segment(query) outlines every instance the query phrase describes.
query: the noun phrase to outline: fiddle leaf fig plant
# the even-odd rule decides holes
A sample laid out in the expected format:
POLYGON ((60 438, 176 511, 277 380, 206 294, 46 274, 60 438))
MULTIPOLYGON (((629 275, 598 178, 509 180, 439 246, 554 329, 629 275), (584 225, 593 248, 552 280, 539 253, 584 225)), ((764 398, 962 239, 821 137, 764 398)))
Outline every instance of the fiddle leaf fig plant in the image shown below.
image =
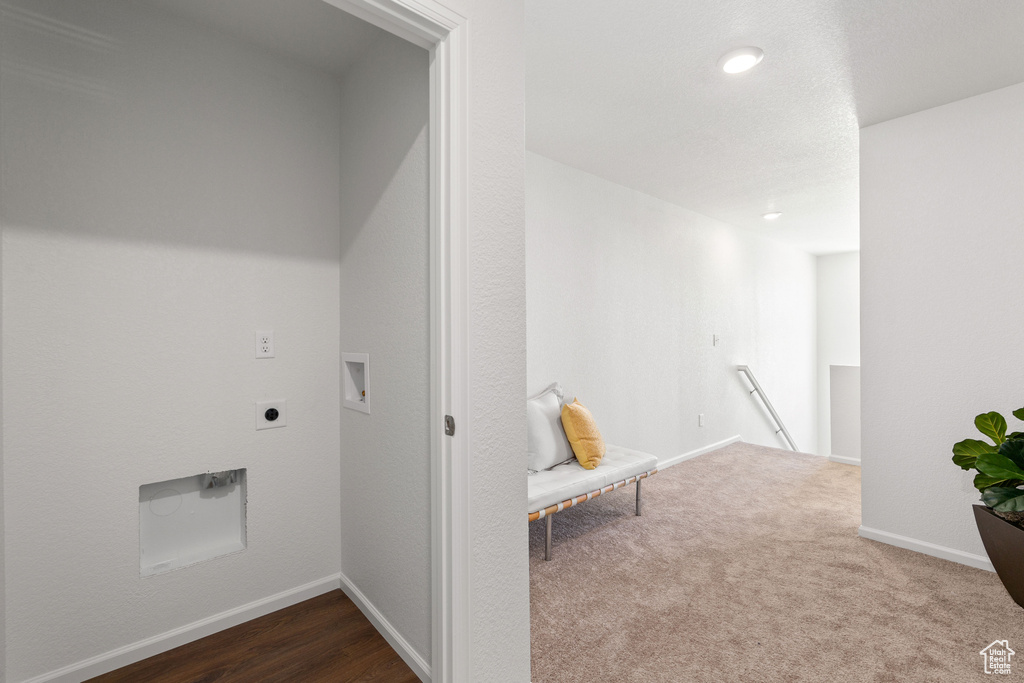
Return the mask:
MULTIPOLYGON (((1024 487, 1024 463, 1024 431, 1015 431, 1007 435, 1007 422, 1001 414, 993 411, 979 415, 975 418, 975 425, 981 434, 989 438, 992 443, 976 439, 966 439, 955 444, 952 450, 954 463, 966 471, 977 470, 973 485, 981 492, 982 501, 998 515, 1018 524, 1024 523, 1024 487)), ((1013 411, 1014 418, 1024 421, 1024 408, 1013 411)))

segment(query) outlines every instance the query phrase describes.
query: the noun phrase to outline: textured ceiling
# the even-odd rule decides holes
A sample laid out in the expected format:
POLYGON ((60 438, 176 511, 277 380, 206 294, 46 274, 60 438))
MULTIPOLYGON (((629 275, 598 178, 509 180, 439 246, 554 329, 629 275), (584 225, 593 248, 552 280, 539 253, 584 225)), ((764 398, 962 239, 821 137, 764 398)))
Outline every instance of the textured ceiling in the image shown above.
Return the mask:
POLYGON ((626 0, 527 0, 527 146, 531 151, 717 219, 776 238, 815 254, 858 249, 858 128, 1024 81, 1024 0, 626 0), (728 76, 715 67, 719 57, 733 47, 760 46, 766 55, 760 65, 748 73, 728 76), (768 224, 760 215, 782 210, 783 218, 768 224))
POLYGON ((382 35, 383 31, 321 0, 145 0, 148 4, 156 6, 193 22, 202 24, 318 69, 341 75, 364 53, 371 43, 382 35))

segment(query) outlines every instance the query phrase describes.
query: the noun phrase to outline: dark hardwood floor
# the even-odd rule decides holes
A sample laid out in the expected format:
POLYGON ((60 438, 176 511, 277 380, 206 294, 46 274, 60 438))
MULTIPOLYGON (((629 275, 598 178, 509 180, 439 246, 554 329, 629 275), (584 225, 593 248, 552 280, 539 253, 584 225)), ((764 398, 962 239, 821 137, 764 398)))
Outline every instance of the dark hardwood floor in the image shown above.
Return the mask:
POLYGON ((89 683, 232 683, 293 682, 312 683, 375 682, 416 683, 419 679, 342 591, 336 590, 92 679, 89 683))

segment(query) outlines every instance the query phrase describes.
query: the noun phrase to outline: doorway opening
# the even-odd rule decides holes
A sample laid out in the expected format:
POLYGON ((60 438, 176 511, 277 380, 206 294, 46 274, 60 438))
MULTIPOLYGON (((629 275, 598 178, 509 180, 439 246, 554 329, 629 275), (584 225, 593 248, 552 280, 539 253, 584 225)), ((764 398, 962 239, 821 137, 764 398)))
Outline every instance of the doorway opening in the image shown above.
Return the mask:
MULTIPOLYGON (((61 597, 64 611, 126 592, 144 593, 148 609, 103 634, 87 653, 32 643, 16 634, 42 632, 74 641, 71 624, 10 624, 10 669, 33 676, 81 662, 114 667, 158 646, 165 635, 237 610, 295 599, 348 579, 385 635, 398 636, 423 675, 446 681, 467 658, 460 633, 466 633, 468 467, 463 434, 443 435, 444 416, 465 425, 463 146, 464 20, 428 3, 366 1, 293 3, 172 1, 49 3, 4 2, 4 175, 17 181, 4 187, 5 326, 31 332, 10 338, 3 352, 10 364, 44 369, 46 383, 67 400, 42 410, 47 420, 19 419, 40 407, 28 378, 4 377, 13 443, 6 482, 9 523, 46 514, 19 483, 35 476, 16 449, 41 447, 55 459, 50 491, 89 499, 80 556, 115 563, 129 536, 138 554, 137 514, 126 514, 127 490, 136 509, 139 485, 206 472, 245 469, 248 495, 246 549, 205 562, 182 611, 179 588, 158 581, 126 587, 115 567, 76 568, 103 580, 61 597), (374 354, 373 414, 351 414, 365 422, 403 408, 405 382, 416 374, 418 453, 414 481, 420 508, 415 535, 417 608, 391 609, 372 587, 374 566, 346 567, 347 552, 341 530, 358 522, 339 510, 345 461, 397 471, 377 438, 347 444, 340 409, 342 351, 374 354), (418 106, 384 110, 373 132, 395 144, 361 171, 343 169, 344 117, 368 114, 343 108, 345 87, 372 91, 375 68, 406 74, 418 106), (415 264, 418 317, 381 323, 391 309, 374 279, 397 243, 396 259, 415 264), (328 35, 344 23, 342 9, 360 17, 351 42, 382 53, 358 75, 359 58, 338 69, 346 48, 328 35), (288 424, 259 432, 252 423, 254 402, 288 400, 288 424), (274 358, 252 357, 253 331, 275 330, 274 358), (375 220, 409 229, 407 244, 360 229, 375 220), (341 293, 343 254, 351 257, 352 296, 341 293), (70 326, 81 341, 65 354, 52 355, 70 326), (397 200, 395 184, 416 187, 416 201, 397 200), (405 139, 384 128, 397 121, 408 125, 405 139), (74 660, 55 662, 44 653, 64 650, 74 660), (415 349, 390 347, 381 341, 416 341, 415 349), (158 633, 135 649, 137 632, 158 633), (98 544, 111 552, 90 554, 85 546, 98 544), (57 419, 69 429, 46 430, 57 419)), ((18 552, 22 538, 4 537, 10 554, 40 563, 9 574, 11 600, 48 600, 43 586, 72 563, 18 552)), ((410 94, 400 87, 374 91, 383 106, 410 94)), ((43 619, 62 610, 16 610, 11 618, 43 619)), ((356 157, 367 135, 358 135, 346 147, 356 157)), ((188 585, 187 569, 167 573, 188 585)), ((389 491, 378 491, 376 505, 387 505, 389 491)), ((75 548, 57 543, 66 559, 75 548)))

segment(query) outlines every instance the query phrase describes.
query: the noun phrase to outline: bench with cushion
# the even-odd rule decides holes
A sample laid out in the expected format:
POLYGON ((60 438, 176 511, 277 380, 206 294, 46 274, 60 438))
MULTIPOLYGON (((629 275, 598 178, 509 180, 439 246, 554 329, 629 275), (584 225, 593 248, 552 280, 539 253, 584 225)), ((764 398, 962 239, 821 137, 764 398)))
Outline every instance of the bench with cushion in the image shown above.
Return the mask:
POLYGON ((608 444, 598 465, 592 469, 586 469, 575 456, 563 429, 561 419, 562 392, 557 382, 527 401, 528 426, 528 522, 546 518, 545 560, 551 559, 551 522, 553 514, 560 511, 632 483, 636 482, 636 516, 641 514, 641 480, 657 472, 657 458, 650 454, 608 444))

